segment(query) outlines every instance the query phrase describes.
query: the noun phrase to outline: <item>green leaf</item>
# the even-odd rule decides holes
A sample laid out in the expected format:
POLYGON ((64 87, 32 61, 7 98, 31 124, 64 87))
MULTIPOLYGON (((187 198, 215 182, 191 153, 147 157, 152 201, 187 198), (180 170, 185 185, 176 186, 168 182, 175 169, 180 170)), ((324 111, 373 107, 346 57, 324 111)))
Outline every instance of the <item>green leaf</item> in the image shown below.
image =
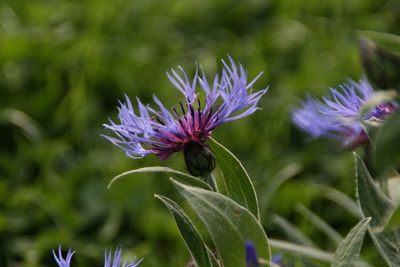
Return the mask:
POLYGON ((400 79, 398 74, 400 70, 400 37, 392 34, 373 32, 361 32, 360 45, 361 55, 361 59, 363 67, 370 80, 381 89, 395 89, 400 90, 400 79))
POLYGON ((400 135, 400 112, 396 112, 396 113, 387 118, 384 124, 380 128, 377 134, 375 141, 375 151, 374 156, 376 168, 380 173, 384 172, 393 167, 398 167, 400 160, 400 143, 398 139, 400 135))
POLYGON ((155 197, 162 201, 164 205, 168 208, 174 217, 176 223, 178 227, 180 233, 193 259, 198 266, 203 267, 201 266, 209 267, 213 266, 210 259, 206 246, 197 230, 189 218, 177 203, 176 203, 170 199, 160 195, 155 195, 155 197))
POLYGON ((259 211, 258 201, 254 187, 250 178, 240 161, 227 149, 223 146, 213 139, 210 139, 210 145, 213 152, 216 158, 217 165, 222 172, 224 185, 225 185, 226 191, 227 196, 236 202, 245 207, 253 213, 259 221, 260 216, 259 211))
POLYGON ((399 174, 395 174, 397 175, 388 179, 387 180, 388 186, 387 184, 388 194, 393 203, 395 203, 395 207, 396 206, 400 204, 400 178, 399 174))
POLYGON ((362 217, 361 210, 357 202, 342 192, 334 188, 327 186, 312 184, 308 185, 315 188, 319 191, 319 195, 328 199, 335 203, 341 207, 356 218, 361 219, 362 217))
POLYGON ((171 168, 159 166, 154 166, 150 167, 146 167, 133 170, 127 171, 115 177, 109 182, 108 187, 109 189, 112 185, 112 184, 121 178, 132 174, 155 173, 164 173, 174 175, 175 178, 180 181, 191 185, 206 189, 211 190, 211 187, 206 183, 198 178, 194 177, 189 174, 184 173, 171 168))
POLYGON ((327 236, 335 242, 335 244, 339 244, 342 241, 343 237, 332 227, 325 221, 320 217, 302 204, 298 204, 295 209, 303 216, 313 225, 327 236))
POLYGON ((24 134, 26 135, 29 140, 36 142, 41 141, 43 138, 40 128, 37 122, 36 122, 30 117, 26 114, 19 110, 10 108, 0 109, 0 124, 5 123, 9 123, 18 127, 23 130, 24 134))
MULTIPOLYGON (((269 239, 270 245, 273 248, 279 251, 285 251, 291 253, 296 254, 315 259, 326 262, 331 263, 334 257, 334 254, 319 249, 301 245, 296 244, 281 240, 273 239, 269 239)), ((369 263, 363 262, 359 262, 354 266, 361 267, 370 267, 369 263)))
POLYGON ((289 252, 297 254, 316 259, 327 262, 331 262, 333 258, 333 254, 313 247, 310 247, 289 242, 281 240, 273 239, 269 239, 269 240, 271 247, 279 251, 280 250, 289 252))
POLYGON ((259 200, 260 208, 261 212, 268 210, 269 206, 274 195, 281 185, 301 172, 303 167, 298 163, 292 163, 283 168, 279 172, 269 179, 265 179, 260 183, 256 185, 259 196, 259 200))
POLYGON ((385 228, 385 229, 392 230, 397 229, 397 231, 400 227, 400 207, 397 207, 391 216, 385 228))
POLYGON ((361 36, 368 39, 373 42, 380 47, 395 54, 400 56, 400 36, 395 35, 387 33, 380 32, 366 31, 360 31, 361 36))
POLYGON ((372 218, 368 217, 363 219, 353 228, 351 230, 345 238, 339 245, 334 255, 331 267, 349 267, 354 266, 358 260, 365 233, 367 229, 368 224, 372 218))
POLYGON ((284 218, 278 215, 273 215, 272 218, 272 222, 281 229, 283 230, 283 231, 290 240, 296 243, 304 245, 310 247, 316 247, 315 243, 300 229, 296 226, 294 225, 284 218))
POLYGON ((256 247, 259 257, 270 261, 270 250, 267 237, 261 225, 256 217, 248 210, 227 197, 218 193, 186 185, 171 179, 172 182, 178 190, 186 199, 190 204, 196 213, 204 223, 214 243, 220 257, 223 263, 224 267, 245 267, 245 244, 246 240, 252 240, 256 247))
POLYGON ((368 229, 375 244, 378 250, 389 265, 390 266, 400 266, 400 231, 392 231, 384 230, 384 227, 393 211, 393 205, 386 195, 379 188, 369 173, 363 161, 355 154, 356 165, 357 189, 357 197, 364 217, 370 217, 372 218, 368 229))

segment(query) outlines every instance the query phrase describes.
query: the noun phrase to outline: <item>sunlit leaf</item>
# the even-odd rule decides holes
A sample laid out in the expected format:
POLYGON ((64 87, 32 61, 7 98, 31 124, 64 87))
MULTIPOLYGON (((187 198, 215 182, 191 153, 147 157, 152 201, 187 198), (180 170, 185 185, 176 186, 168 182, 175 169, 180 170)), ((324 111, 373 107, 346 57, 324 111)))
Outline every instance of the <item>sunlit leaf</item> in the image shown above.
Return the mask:
POLYGON ((180 193, 183 195, 193 208, 196 213, 204 223, 214 243, 218 253, 225 267, 245 267, 245 241, 252 240, 256 247, 259 258, 270 260, 270 252, 268 240, 264 230, 255 216, 248 210, 225 196, 218 193, 186 185, 171 179, 171 180, 180 193))
POLYGON ((197 186, 202 188, 211 190, 210 186, 206 183, 201 180, 200 179, 190 175, 176 170, 171 168, 159 166, 154 166, 152 167, 146 167, 133 170, 127 171, 115 177, 109 182, 108 187, 109 189, 113 184, 113 183, 122 178, 123 177, 133 174, 154 173, 164 173, 170 175, 174 175, 175 178, 180 181, 194 186, 197 186))
POLYGON ((347 235, 344 240, 340 243, 334 255, 331 267, 347 267, 354 266, 358 260, 365 233, 367 229, 368 224, 371 219, 370 217, 362 219, 354 228, 353 227, 347 235))
POLYGON ((369 173, 363 161, 355 154, 357 170, 356 174, 357 180, 357 197, 364 217, 370 217, 372 218, 368 229, 379 251, 383 257, 390 266, 400 266, 400 231, 394 231, 384 230, 384 227, 393 211, 394 208, 392 203, 388 197, 381 191, 369 173))
POLYGON ((270 245, 271 247, 281 251, 285 251, 293 253, 312 258, 327 262, 331 262, 333 258, 333 254, 316 248, 297 244, 281 240, 273 239, 269 239, 270 245))
POLYGON ((155 197, 162 201, 164 205, 168 208, 174 217, 176 223, 178 227, 180 233, 185 243, 191 254, 193 259, 199 267, 205 267, 218 266, 212 264, 210 258, 208 254, 206 245, 203 241, 200 235, 195 227, 189 218, 177 203, 176 203, 170 199, 160 195, 155 195, 155 197))
POLYGON ((210 145, 213 152, 215 154, 217 165, 220 169, 222 171, 224 183, 228 197, 247 208, 259 219, 260 217, 259 212, 258 201, 254 187, 250 178, 240 161, 227 149, 216 141, 212 139, 210 141, 210 145))

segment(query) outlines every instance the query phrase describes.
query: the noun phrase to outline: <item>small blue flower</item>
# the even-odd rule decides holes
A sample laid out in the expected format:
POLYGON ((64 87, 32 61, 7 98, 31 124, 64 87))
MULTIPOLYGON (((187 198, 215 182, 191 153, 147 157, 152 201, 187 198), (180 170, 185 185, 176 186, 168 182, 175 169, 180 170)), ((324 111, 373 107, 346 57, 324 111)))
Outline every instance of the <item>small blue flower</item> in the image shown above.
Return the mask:
POLYGON ((126 260, 121 266, 121 261, 122 251, 120 247, 119 247, 115 250, 113 261, 112 259, 112 255, 111 250, 105 252, 105 260, 104 267, 135 267, 139 265, 142 261, 143 259, 140 260, 136 262, 136 256, 129 264, 126 260), (112 266, 111 264, 112 262, 112 266))
MULTIPOLYGON (((130 263, 126 261, 121 265, 121 260, 122 252, 121 248, 118 247, 115 252, 113 259, 112 260, 112 255, 111 250, 105 252, 105 258, 104 267, 136 267, 141 263, 143 259, 140 259, 140 260, 136 262, 136 257, 134 258, 133 259, 130 263)), ((61 246, 60 246, 58 251, 58 255, 56 254, 54 250, 53 251, 53 256, 59 267, 70 267, 70 262, 72 257, 75 252, 76 251, 71 251, 71 249, 68 250, 67 255, 65 259, 63 258, 61 250, 61 246)))
MULTIPOLYGON (((259 267, 261 262, 257 255, 257 252, 253 241, 249 240, 247 240, 245 244, 246 258, 246 267, 259 267)), ((283 255, 281 254, 277 254, 272 256, 271 262, 271 266, 286 266, 282 263, 283 255)))
POLYGON ((175 152, 184 151, 187 146, 196 147, 203 146, 215 128, 222 124, 242 118, 255 112, 260 98, 266 93, 267 88, 256 92, 252 92, 252 87, 261 74, 249 82, 247 73, 241 64, 237 65, 230 57, 230 66, 223 61, 224 68, 221 74, 217 74, 211 83, 207 79, 203 70, 200 76, 198 70, 190 81, 183 69, 179 67, 180 75, 173 69, 167 75, 171 83, 183 94, 185 101, 179 105, 180 112, 175 106, 169 111, 157 97, 153 96, 157 109, 144 104, 137 98, 137 109, 135 110, 129 98, 125 95, 125 103, 120 102, 119 113, 119 124, 110 120, 109 124, 104 124, 104 127, 113 131, 115 136, 103 136, 108 140, 125 151, 127 155, 133 158, 140 158, 153 153, 162 160, 166 159, 175 152), (199 86, 206 98, 201 97, 200 92, 196 91, 199 86))
POLYGON ((259 261, 254 243, 253 241, 249 240, 247 240, 245 244, 246 256, 246 266, 249 267, 258 267, 259 265, 259 261))
POLYGON ((302 104, 301 108, 295 109, 292 113, 292 119, 295 125, 313 137, 325 137, 337 139, 341 141, 345 147, 354 147, 361 144, 368 143, 369 139, 362 123, 369 120, 383 120, 387 115, 396 111, 398 104, 394 102, 385 103, 381 103, 373 107, 363 115, 363 108, 373 96, 374 92, 372 87, 365 78, 358 83, 353 81, 349 84, 339 86, 340 90, 330 88, 330 97, 324 97, 322 101, 316 99, 309 96, 302 104))
POLYGON ((70 262, 75 251, 71 251, 71 249, 68 250, 67 255, 65 259, 63 258, 61 250, 61 246, 59 246, 58 253, 58 257, 54 249, 53 250, 53 254, 54 258, 57 263, 59 267, 68 267, 70 266, 70 262))

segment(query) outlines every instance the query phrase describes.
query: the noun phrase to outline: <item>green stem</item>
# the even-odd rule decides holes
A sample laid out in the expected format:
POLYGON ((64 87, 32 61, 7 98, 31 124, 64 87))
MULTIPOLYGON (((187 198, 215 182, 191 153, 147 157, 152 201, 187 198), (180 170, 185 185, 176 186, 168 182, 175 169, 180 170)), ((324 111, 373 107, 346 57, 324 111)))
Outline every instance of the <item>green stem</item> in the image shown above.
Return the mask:
POLYGON ((213 191, 218 192, 218 187, 214 176, 211 172, 210 174, 202 178, 211 186, 211 187, 213 191))

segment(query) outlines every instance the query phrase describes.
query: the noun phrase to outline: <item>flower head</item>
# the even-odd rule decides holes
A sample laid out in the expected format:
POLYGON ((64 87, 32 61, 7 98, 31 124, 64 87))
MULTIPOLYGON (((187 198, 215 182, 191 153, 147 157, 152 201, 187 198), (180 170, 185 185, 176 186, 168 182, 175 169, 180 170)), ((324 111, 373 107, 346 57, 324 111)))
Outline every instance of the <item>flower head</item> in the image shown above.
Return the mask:
POLYGON ((61 246, 59 246, 58 252, 58 256, 56 253, 54 249, 53 250, 53 254, 54 258, 57 263, 59 267, 68 267, 70 266, 70 262, 75 251, 71 251, 71 249, 68 250, 67 255, 65 259, 63 258, 61 250, 61 246))
POLYGON ((140 260, 136 262, 136 257, 134 258, 133 259, 130 263, 126 261, 121 265, 121 260, 122 252, 121 248, 118 247, 115 252, 114 254, 114 258, 112 260, 112 255, 111 250, 105 252, 105 260, 104 267, 135 267, 139 265, 142 261, 143 259, 140 260))
POLYGON ((341 141, 345 147, 352 147, 369 142, 368 136, 364 128, 363 123, 369 120, 382 120, 389 114, 394 112, 398 107, 397 103, 392 102, 379 104, 374 106, 366 112, 363 112, 363 108, 367 105, 369 100, 373 97, 374 92, 371 85, 366 80, 362 80, 358 83, 353 81, 349 84, 341 85, 339 90, 330 88, 330 97, 324 97, 322 101, 316 99, 309 96, 303 103, 301 108, 295 109, 292 114, 292 119, 296 126, 308 133, 314 137, 318 137, 322 136, 337 139, 341 141))
MULTIPOLYGON (((121 260, 122 252, 121 248, 117 248, 115 252, 113 260, 112 257, 111 250, 105 252, 105 258, 104 267, 136 267, 141 263, 143 259, 140 260, 136 262, 136 257, 134 258, 133 259, 130 263, 126 261, 121 265, 121 260)), ((63 258, 61 250, 61 246, 60 245, 58 252, 58 256, 54 250, 53 251, 53 256, 59 267, 70 267, 70 262, 72 257, 75 252, 76 251, 71 251, 71 249, 68 250, 67 255, 65 259, 63 258)))
MULTIPOLYGON (((261 73, 249 83, 247 73, 241 64, 237 65, 230 57, 230 65, 223 61, 224 68, 221 74, 215 76, 210 83, 202 70, 200 75, 197 70, 193 79, 189 79, 183 69, 179 67, 180 74, 173 69, 167 75, 170 81, 184 96, 184 102, 180 102, 178 108, 167 109, 157 97, 153 96, 157 109, 144 104, 137 98, 137 108, 136 112, 129 98, 125 96, 125 103, 120 103, 119 112, 119 124, 110 120, 110 124, 104 124, 104 127, 111 130, 115 133, 115 137, 108 136, 104 137, 125 151, 127 155, 133 158, 140 158, 153 153, 162 160, 166 159, 175 152, 182 151, 191 156, 190 147, 206 147, 206 141, 216 127, 222 124, 242 118, 251 114, 257 110, 257 105, 260 99, 266 92, 267 88, 256 92, 252 92, 252 87, 256 80, 260 77, 261 73), (200 93, 205 95, 203 100, 200 93), (202 90, 197 90, 198 86, 202 90)), ((199 160, 191 158, 191 161, 203 161, 203 157, 199 160)), ((210 164, 213 160, 205 160, 210 164)))

